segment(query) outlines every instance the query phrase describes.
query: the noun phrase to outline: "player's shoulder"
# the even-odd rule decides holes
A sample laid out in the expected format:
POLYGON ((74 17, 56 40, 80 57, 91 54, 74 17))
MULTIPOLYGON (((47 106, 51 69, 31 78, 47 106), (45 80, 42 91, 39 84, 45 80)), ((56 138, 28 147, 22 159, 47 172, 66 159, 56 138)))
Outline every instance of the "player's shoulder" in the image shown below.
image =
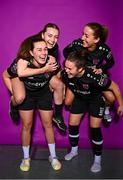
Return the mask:
POLYGON ((108 51, 106 52, 110 51, 110 47, 106 44, 105 43, 102 43, 98 44, 98 50, 103 51, 108 51))

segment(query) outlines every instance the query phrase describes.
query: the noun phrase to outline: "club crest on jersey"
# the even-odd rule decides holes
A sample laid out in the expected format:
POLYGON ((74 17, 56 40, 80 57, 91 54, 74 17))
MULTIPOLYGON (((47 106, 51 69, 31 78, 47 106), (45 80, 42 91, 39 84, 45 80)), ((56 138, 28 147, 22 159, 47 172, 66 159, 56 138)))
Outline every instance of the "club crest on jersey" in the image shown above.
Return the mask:
POLYGON ((83 84, 82 86, 84 87, 82 88, 88 90, 89 89, 89 85, 87 84, 83 84))
POLYGON ((108 78, 105 78, 104 81, 104 85, 106 85, 108 81, 108 78))
POLYGON ((50 73, 45 73, 45 77, 47 80, 50 76, 50 73))
POLYGON ((95 58, 94 60, 93 58, 93 64, 96 65, 98 64, 99 60, 95 58))

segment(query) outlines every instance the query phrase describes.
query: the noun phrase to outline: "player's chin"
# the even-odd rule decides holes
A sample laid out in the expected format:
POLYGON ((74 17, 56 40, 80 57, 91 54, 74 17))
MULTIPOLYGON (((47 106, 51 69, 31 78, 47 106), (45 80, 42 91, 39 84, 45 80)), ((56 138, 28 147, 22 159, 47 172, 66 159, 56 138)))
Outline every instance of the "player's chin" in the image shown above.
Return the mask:
POLYGON ((44 65, 46 62, 45 58, 44 60, 39 61, 40 66, 41 65, 44 65))
POLYGON ((86 49, 87 45, 83 43, 83 47, 85 47, 86 49))
POLYGON ((68 75, 68 78, 71 78, 69 79, 73 78, 73 75, 68 75))
POLYGON ((52 49, 55 45, 54 44, 52 45, 49 44, 47 45, 48 49, 52 49))

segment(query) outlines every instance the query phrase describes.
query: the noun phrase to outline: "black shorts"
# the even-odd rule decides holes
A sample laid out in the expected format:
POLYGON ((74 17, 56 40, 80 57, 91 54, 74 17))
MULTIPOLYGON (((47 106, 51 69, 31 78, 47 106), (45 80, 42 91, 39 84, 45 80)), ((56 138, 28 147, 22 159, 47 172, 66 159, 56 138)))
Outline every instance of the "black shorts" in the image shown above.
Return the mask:
POLYGON ((101 118, 102 118, 104 113, 105 107, 105 103, 103 97, 97 96, 99 97, 94 97, 89 99, 85 99, 87 100, 81 98, 75 97, 72 104, 70 111, 73 114, 79 114, 87 112, 90 113, 88 114, 94 117, 101 118))
POLYGON ((29 94, 28 93, 23 103, 20 105, 18 107, 19 110, 31 110, 35 109, 46 110, 50 110, 54 109, 52 107, 52 94, 50 90, 42 94, 39 95, 41 96, 36 96, 36 92, 29 94))

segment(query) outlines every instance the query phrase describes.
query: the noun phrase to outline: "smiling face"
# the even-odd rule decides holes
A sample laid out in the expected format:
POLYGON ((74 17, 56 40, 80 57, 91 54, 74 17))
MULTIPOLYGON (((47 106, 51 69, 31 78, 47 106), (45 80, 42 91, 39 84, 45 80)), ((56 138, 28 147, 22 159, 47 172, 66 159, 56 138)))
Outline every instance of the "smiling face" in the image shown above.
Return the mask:
POLYGON ((91 51, 95 50, 96 46, 96 45, 99 41, 99 38, 95 38, 93 28, 92 30, 89 26, 85 26, 83 32, 82 38, 83 42, 83 47, 87 48, 90 52, 91 51))
POLYGON ((48 49, 49 49, 53 48, 56 44, 58 40, 59 34, 59 33, 58 29, 52 28, 53 27, 48 27, 44 33, 42 33, 42 37, 45 41, 47 44, 48 49))
POLYGON ((66 60, 65 63, 65 70, 68 76, 68 78, 70 78, 79 77, 81 74, 83 70, 83 68, 77 68, 77 67, 74 62, 72 62, 68 60, 66 60))
POLYGON ((34 42, 33 45, 34 46, 33 50, 30 51, 30 53, 33 57, 34 59, 33 63, 38 67, 39 67, 47 62, 46 61, 48 55, 48 51, 47 46, 45 42, 46 41, 37 41, 39 42, 34 42))

